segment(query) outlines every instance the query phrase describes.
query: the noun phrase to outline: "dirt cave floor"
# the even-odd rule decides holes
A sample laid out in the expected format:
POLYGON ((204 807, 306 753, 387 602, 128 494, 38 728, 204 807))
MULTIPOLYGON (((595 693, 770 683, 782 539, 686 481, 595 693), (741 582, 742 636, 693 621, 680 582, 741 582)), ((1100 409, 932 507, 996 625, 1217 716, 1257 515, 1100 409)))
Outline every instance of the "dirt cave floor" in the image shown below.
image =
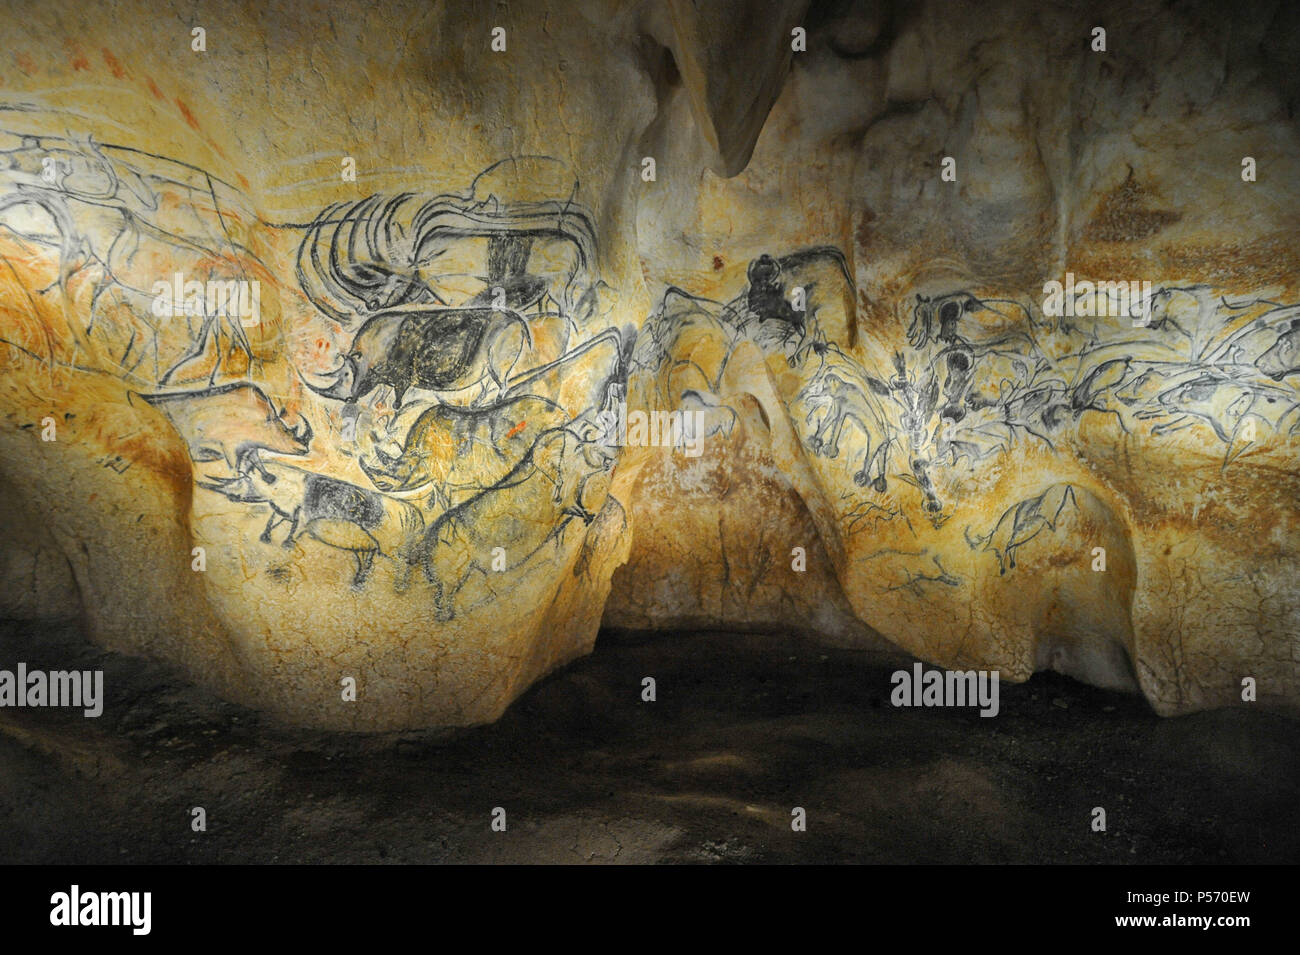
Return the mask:
POLYGON ((339 863, 520 862, 1247 863, 1300 861, 1300 740, 1295 720, 1245 708, 1158 719, 1142 700, 1097 690, 1051 674, 1001 688, 1001 714, 982 719, 975 709, 898 709, 889 705, 890 669, 867 663, 861 655, 775 637, 708 633, 600 636, 595 652, 534 686, 497 724, 445 735, 356 736, 285 730, 252 711, 216 700, 159 665, 86 645, 74 628, 0 622, 0 668, 104 669, 106 705, 98 720, 65 710, 0 709, 0 861, 7 863, 339 863), (656 678, 657 702, 641 702, 641 680, 656 678), (806 809, 807 831, 791 831, 792 808, 806 809), (506 808, 506 832, 491 831, 492 809, 506 808), (207 831, 190 829, 195 805, 206 810, 207 831), (1106 809, 1107 832, 1090 828, 1095 806, 1106 809))

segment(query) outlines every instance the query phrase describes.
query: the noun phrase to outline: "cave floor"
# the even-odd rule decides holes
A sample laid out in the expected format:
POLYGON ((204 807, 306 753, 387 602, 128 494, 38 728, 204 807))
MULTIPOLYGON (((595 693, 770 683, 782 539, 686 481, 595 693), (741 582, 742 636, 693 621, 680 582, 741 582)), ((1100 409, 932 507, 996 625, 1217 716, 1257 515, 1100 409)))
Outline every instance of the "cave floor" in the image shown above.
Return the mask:
POLYGON ((107 703, 100 719, 54 710, 0 709, 0 863, 340 863, 517 862, 1244 863, 1300 861, 1300 739, 1293 719, 1241 708, 1161 720, 1140 700, 1093 689, 1051 674, 1001 688, 1001 713, 987 720, 972 709, 895 709, 888 703, 890 671, 856 654, 768 636, 697 634, 638 636, 603 634, 594 653, 536 685, 494 725, 446 735, 364 737, 286 730, 248 710, 214 699, 158 665, 92 648, 71 629, 0 623, 4 667, 104 669, 107 703), (657 702, 641 702, 641 679, 656 678, 657 702), (191 831, 193 806, 205 807, 207 832, 191 831), (807 830, 791 831, 791 808, 806 809, 807 830), (506 808, 507 831, 491 831, 492 809, 506 808), (1106 809, 1107 832, 1090 829, 1095 806, 1106 809))

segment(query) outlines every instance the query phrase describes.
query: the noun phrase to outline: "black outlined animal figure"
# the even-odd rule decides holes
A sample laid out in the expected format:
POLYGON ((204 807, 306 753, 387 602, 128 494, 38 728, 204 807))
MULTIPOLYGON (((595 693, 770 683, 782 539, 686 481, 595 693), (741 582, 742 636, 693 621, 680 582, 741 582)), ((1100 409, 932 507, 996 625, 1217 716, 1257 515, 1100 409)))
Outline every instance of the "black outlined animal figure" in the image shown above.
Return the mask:
POLYGON ((1154 436, 1180 430, 1200 420, 1208 424, 1218 438, 1229 446, 1225 466, 1233 458, 1232 447, 1247 414, 1258 418, 1275 431, 1282 432, 1285 419, 1300 407, 1293 392, 1265 384, 1235 379, 1217 372, 1205 372, 1162 391, 1157 397, 1157 408, 1144 410, 1136 416, 1142 418, 1171 416, 1171 420, 1162 422, 1151 429, 1154 436))
POLYGON ((962 343, 954 343, 943 355, 943 362, 947 373, 942 389, 944 403, 939 416, 959 423, 967 414, 966 399, 970 391, 976 359, 972 349, 962 343))
POLYGON ((701 392, 716 392, 739 334, 738 326, 722 319, 722 313, 735 319, 741 306, 731 307, 670 287, 664 292, 659 305, 636 335, 628 362, 629 374, 645 374, 652 382, 656 400, 664 407, 676 401, 683 391, 693 388, 701 392), (721 358, 707 356, 716 354, 715 349, 721 351, 721 358))
POLYGON ((1206 308, 1206 295, 1196 295, 1201 289, 1183 289, 1162 287, 1156 290, 1146 302, 1138 302, 1130 306, 1131 313, 1136 307, 1137 315, 1131 315, 1140 325, 1156 331, 1173 330, 1190 341, 1194 336, 1189 332, 1174 318, 1173 312, 1174 292, 1182 292, 1198 300, 1199 312, 1196 327, 1200 327, 1199 319, 1208 317, 1213 311, 1212 303, 1206 308))
POLYGON ((342 201, 325 207, 306 230, 298 251, 297 280, 310 302, 335 321, 347 324, 359 310, 375 313, 404 306, 445 304, 433 288, 420 277, 418 267, 411 267, 408 249, 390 247, 395 230, 390 227, 396 212, 413 196, 408 192, 390 198, 375 194, 356 201, 342 201))
POLYGON ((785 284, 781 279, 782 267, 779 261, 766 253, 751 262, 747 271, 749 285, 746 294, 746 303, 749 311, 758 317, 760 322, 771 320, 784 322, 792 326, 801 336, 804 328, 804 313, 795 309, 786 298, 785 284))
POLYGON ((24 246, 35 247, 58 262, 58 278, 48 288, 27 290, 33 295, 53 294, 62 298, 69 330, 81 351, 149 389, 171 383, 192 360, 206 353, 210 358, 209 385, 230 369, 230 360, 241 351, 241 365, 257 365, 257 359, 238 316, 206 312, 197 330, 188 321, 153 315, 151 286, 158 278, 158 262, 165 261, 191 279, 216 282, 214 292, 230 281, 246 281, 264 267, 246 248, 235 243, 224 228, 225 216, 248 213, 243 196, 222 180, 196 167, 135 148, 102 143, 86 137, 32 136, 5 129, 5 140, 21 139, 19 148, 0 150, 0 232, 19 232, 24 246), (193 217, 184 235, 170 232, 179 215, 193 217), (54 179, 46 180, 46 162, 53 162, 54 179), (89 288, 89 310, 79 290, 89 288))
MULTIPOLYGON (((869 485, 879 493, 887 490, 887 471, 890 447, 894 440, 892 430, 884 418, 869 402, 861 387, 847 379, 846 373, 827 370, 820 373, 803 393, 804 401, 811 406, 808 418, 820 410, 824 412, 816 432, 807 439, 812 452, 831 458, 838 457, 840 439, 846 424, 852 420, 863 433, 866 443, 862 466, 854 476, 854 481, 859 487, 869 485)), ((886 397, 891 396, 888 387, 876 379, 867 376, 868 387, 877 394, 886 397)))
POLYGON ((528 324, 517 312, 487 308, 444 309, 422 309, 385 311, 370 317, 356 334, 340 368, 335 371, 333 384, 323 389, 307 383, 317 394, 353 403, 383 384, 392 387, 395 397, 395 407, 400 408, 407 390, 414 387, 434 391, 457 391, 491 379, 500 389, 524 350, 533 347, 528 324))
POLYGON ((1196 285, 1187 287, 1160 287, 1144 301, 1131 307, 1131 320, 1150 331, 1162 333, 1157 340, 1166 348, 1175 348, 1178 353, 1191 360, 1200 360, 1217 333, 1222 322, 1221 308, 1231 308, 1223 298, 1214 294, 1208 285, 1196 285), (1183 317, 1187 325, 1179 321, 1175 314, 1183 317), (1185 339, 1187 344, 1185 349, 1179 339, 1185 339))
POLYGON ((815 310, 814 301, 819 283, 835 284, 841 277, 846 294, 856 295, 856 288, 843 254, 835 247, 823 246, 805 249, 777 258, 764 254, 751 262, 747 271, 748 284, 743 295, 724 306, 721 316, 740 329, 746 328, 750 323, 748 316, 756 316, 760 330, 770 321, 782 330, 775 342, 783 345, 791 341, 801 343, 806 336, 809 317, 815 310), (794 292, 789 286, 793 280, 802 291, 802 302, 796 303, 789 301, 794 292))
POLYGON ((468 240, 488 239, 488 303, 492 303, 491 286, 506 287, 507 308, 526 308, 538 293, 538 279, 527 274, 528 252, 538 244, 546 246, 549 260, 568 259, 568 269, 547 281, 544 291, 553 295, 562 314, 574 312, 574 297, 583 293, 597 254, 594 216, 577 201, 578 184, 563 172, 564 164, 547 156, 505 158, 479 173, 464 192, 424 195, 408 192, 340 202, 327 207, 308 225, 299 247, 296 272, 299 284, 313 305, 335 321, 348 325, 358 314, 407 307, 450 304, 454 296, 436 267, 447 252, 468 240), (530 179, 532 172, 546 178, 559 171, 556 198, 538 201, 509 201, 494 192, 516 173, 530 179))
POLYGON ((1275 381, 1281 381, 1290 375, 1300 372, 1300 319, 1292 319, 1279 335, 1271 347, 1256 359, 1255 366, 1263 373, 1275 381))
MULTIPOLYGON (((608 490, 608 474, 615 458, 589 435, 581 436, 575 426, 564 426, 542 434, 515 468, 501 481, 460 505, 444 512, 429 528, 407 557, 412 566, 421 564, 426 579, 434 588, 435 618, 444 622, 454 617, 456 597, 474 573, 491 574, 494 547, 505 550, 506 572, 520 567, 552 541, 575 519, 589 525, 595 518, 594 508, 605 499, 601 490, 591 494, 590 483, 597 477, 604 492, 608 490)), ((587 432, 599 431, 593 426, 587 432)))
POLYGON ((946 421, 941 421, 934 431, 934 444, 936 461, 954 467, 963 459, 967 460, 968 467, 973 468, 986 456, 990 453, 987 448, 978 443, 960 438, 955 438, 950 435, 950 429, 946 421))
POLYGON ((517 374, 506 382, 505 395, 492 404, 467 408, 440 404, 424 411, 409 430, 400 455, 390 455, 377 448, 373 459, 362 460, 361 467, 377 488, 388 491, 412 491, 433 485, 429 505, 448 504, 454 492, 489 487, 520 460, 542 431, 553 429, 586 413, 602 410, 626 382, 627 364, 635 332, 610 327, 575 346, 559 358, 517 374), (470 455, 476 444, 491 449, 488 455, 470 455), (566 393, 567 407, 551 396, 566 393), (586 383, 574 388, 574 382, 586 383))
MULTIPOLYGON (((1040 418, 1050 431, 1061 427, 1069 417, 1077 422, 1085 412, 1091 411, 1115 415, 1122 430, 1129 433, 1120 409, 1109 407, 1107 403, 1111 397, 1117 397, 1129 380, 1132 359, 1126 357, 1107 360, 1093 368, 1069 390, 1068 401, 1052 402, 1041 409, 1040 418)), ((1057 394, 1053 389, 1049 397, 1056 398, 1057 394)))
POLYGON ((929 583, 941 584, 950 587, 961 587, 962 579, 946 570, 943 566, 939 555, 930 555, 937 573, 916 572, 906 567, 902 568, 905 576, 904 582, 891 586, 883 588, 884 592, 891 592, 905 590, 918 599, 924 599, 926 595, 923 585, 929 583))
POLYGON ((486 487, 496 482, 524 455, 542 432, 568 421, 566 410, 554 400, 525 393, 474 409, 440 403, 423 411, 408 432, 400 454, 392 457, 377 448, 373 459, 361 459, 360 466, 375 487, 383 491, 415 491, 435 483, 436 496, 445 501, 449 494, 474 482, 486 487), (493 461, 501 467, 492 469, 493 461))
POLYGON ((918 293, 912 320, 907 331, 908 343, 914 348, 923 348, 932 341, 951 344, 959 339, 958 326, 963 315, 976 311, 982 307, 980 301, 967 292, 959 292, 932 299, 918 293))
MULTIPOLYGON (((208 375, 209 384, 214 384, 226 361, 237 350, 242 351, 247 362, 255 367, 257 360, 242 324, 244 317, 251 317, 254 325, 261 321, 256 309, 261 293, 254 298, 253 286, 230 277, 239 264, 231 262, 222 267, 220 276, 210 276, 203 284, 205 291, 201 309, 197 301, 186 303, 201 319, 197 333, 193 333, 189 346, 158 380, 160 386, 166 385, 185 368, 208 353, 210 344, 215 359, 208 375)), ((166 315, 153 318, 165 328, 167 320, 166 315)), ((182 308, 181 302, 172 300, 174 308, 182 308)), ((179 328, 180 320, 172 315, 172 319, 179 328)))
POLYGON ((1008 569, 1014 569, 1016 565, 1015 553, 1017 549, 1036 537, 1045 529, 1055 531, 1062 514, 1068 505, 1078 506, 1072 486, 1068 484, 1057 484, 1048 488, 1038 495, 1020 502, 1005 511, 988 535, 971 537, 969 525, 963 532, 966 540, 972 550, 980 549, 992 552, 998 561, 999 575, 1004 575, 1008 569))
POLYGON ((929 470, 932 463, 929 458, 915 456, 910 459, 911 475, 917 488, 922 492, 924 509, 932 515, 936 515, 943 510, 943 503, 939 497, 929 470))
POLYGON ((549 284, 545 277, 528 274, 527 268, 533 242, 529 235, 505 233, 488 238, 488 273, 482 278, 487 287, 467 302, 465 307, 498 306, 522 313, 539 304, 547 292, 549 284))
POLYGON ((722 403, 717 395, 695 389, 684 389, 681 395, 680 408, 683 413, 682 438, 685 443, 699 441, 717 434, 722 434, 724 438, 730 436, 739 416, 733 407, 722 403))
POLYGON ((253 384, 238 382, 201 390, 139 395, 163 413, 187 442, 192 460, 197 463, 224 461, 228 469, 226 476, 244 472, 249 455, 259 450, 299 456, 307 454, 313 437, 311 424, 302 416, 292 428, 260 387, 253 384))
POLYGON ((1115 414, 1123 429, 1127 431, 1118 410, 1106 407, 1102 402, 1113 393, 1122 388, 1129 375, 1131 362, 1130 358, 1118 358, 1103 362, 1087 374, 1075 387, 1071 393, 1070 409, 1076 419, 1088 410, 1115 414))
POLYGON ((245 460, 246 469, 239 477, 198 483, 239 503, 268 504, 272 511, 259 540, 271 544, 273 529, 285 522, 290 526, 281 546, 289 549, 304 534, 327 546, 351 552, 357 564, 352 586, 359 589, 367 580, 377 554, 398 562, 400 579, 404 581, 408 573, 407 558, 413 545, 417 544, 425 525, 420 511, 412 505, 334 478, 272 460, 265 462, 255 455, 245 460))
POLYGON ((929 473, 930 459, 922 453, 929 443, 928 425, 938 405, 940 386, 938 376, 931 370, 924 371, 919 385, 908 372, 904 355, 895 351, 893 361, 896 374, 887 383, 888 394, 901 410, 899 418, 902 434, 907 437, 907 448, 910 475, 901 475, 904 481, 917 487, 923 494, 923 507, 934 521, 944 509, 929 473))

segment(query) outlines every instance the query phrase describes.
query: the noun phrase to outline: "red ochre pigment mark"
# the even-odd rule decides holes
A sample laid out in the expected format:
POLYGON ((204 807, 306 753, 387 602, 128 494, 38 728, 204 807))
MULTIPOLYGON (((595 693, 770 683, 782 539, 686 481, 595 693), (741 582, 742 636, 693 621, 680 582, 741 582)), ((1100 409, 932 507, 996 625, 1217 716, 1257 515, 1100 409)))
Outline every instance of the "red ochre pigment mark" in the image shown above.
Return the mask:
POLYGON ((316 344, 318 350, 328 350, 330 346, 329 342, 323 339, 317 339, 316 344))
POLYGON ((104 47, 102 53, 104 60, 114 77, 120 80, 126 78, 126 72, 121 64, 108 48, 104 47))
POLYGON ((191 112, 187 105, 178 97, 175 101, 187 123, 195 130, 199 130, 199 124, 197 120, 191 112))
POLYGON ((24 53, 19 53, 15 55, 15 60, 20 70, 27 75, 31 75, 36 72, 37 67, 34 61, 24 53))
POLYGON ((526 421, 521 421, 513 427, 505 436, 507 438, 511 438, 520 433, 526 426, 526 421))
POLYGON ((241 174, 237 174, 237 177, 242 186, 246 189, 250 189, 250 184, 248 180, 241 174))
POLYGON ((715 271, 723 269, 724 264, 723 259, 719 256, 715 255, 712 260, 713 268, 715 271))
POLYGON ((165 100, 165 97, 154 81, 151 77, 147 77, 147 84, 150 91, 154 97, 160 100, 165 100))
POLYGON ((70 63, 74 70, 89 70, 90 66, 90 62, 77 44, 71 41, 66 41, 65 46, 68 51, 70 58, 70 63))
POLYGON ((223 158, 228 160, 229 158, 220 145, 211 137, 205 137, 205 140, 211 148, 213 148, 215 152, 223 158))

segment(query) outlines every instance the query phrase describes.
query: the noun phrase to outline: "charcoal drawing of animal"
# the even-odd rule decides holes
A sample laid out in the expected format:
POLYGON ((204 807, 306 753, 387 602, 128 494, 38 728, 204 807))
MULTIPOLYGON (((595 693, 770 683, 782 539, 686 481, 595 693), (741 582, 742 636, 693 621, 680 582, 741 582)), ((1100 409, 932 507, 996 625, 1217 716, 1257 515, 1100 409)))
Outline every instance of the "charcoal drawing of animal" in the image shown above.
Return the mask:
POLYGON ((359 462, 370 481, 380 490, 404 492, 428 490, 427 507, 447 507, 468 495, 494 485, 522 459, 540 434, 605 408, 621 393, 633 333, 610 328, 575 346, 560 358, 521 372, 509 380, 506 396, 489 405, 465 407, 441 403, 424 410, 408 431, 400 452, 394 455, 377 446, 373 455, 359 462))
POLYGON ((792 330, 802 336, 804 325, 804 315, 787 300, 785 283, 780 278, 782 270, 781 264, 770 255, 764 254, 751 262, 747 269, 748 286, 746 293, 746 304, 749 311, 758 317, 760 322, 771 321, 783 322, 792 326, 792 330))
POLYGON ((1282 381, 1287 377, 1300 371, 1300 319, 1292 319, 1274 342, 1255 362, 1256 367, 1274 381, 1282 381))
POLYGON ((480 408, 438 404, 423 411, 408 431, 399 455, 388 455, 377 447, 373 458, 362 458, 359 465, 375 487, 385 492, 415 492, 435 483, 438 494, 444 498, 457 489, 474 483, 489 487, 522 458, 542 431, 555 427, 569 418, 563 406, 549 398, 523 393, 480 408))
MULTIPOLYGON (((887 488, 887 471, 890 446, 895 442, 893 430, 882 415, 869 403, 862 388, 847 378, 847 373, 827 370, 820 374, 804 392, 804 399, 811 407, 808 418, 820 410, 824 412, 818 428, 807 440, 812 453, 831 458, 839 457, 841 437, 847 424, 853 422, 864 436, 866 443, 862 466, 854 475, 854 482, 859 486, 870 485, 875 491, 884 492, 887 488)), ((865 376, 869 389, 879 396, 890 396, 889 386, 873 378, 865 376)))
POLYGON ((917 293, 912 320, 907 331, 908 342, 913 348, 920 349, 934 341, 949 345, 963 340, 958 332, 960 321, 964 315, 979 310, 982 306, 979 300, 967 292, 957 292, 932 299, 917 293))
POLYGON ((1068 505, 1078 507, 1072 485, 1059 483, 1048 488, 1038 495, 1024 500, 1007 509, 986 536, 971 536, 969 525, 963 532, 970 549, 993 553, 997 560, 1000 576, 1016 566, 1016 550, 1035 538, 1045 529, 1054 531, 1068 505))
POLYGON ((533 308, 540 306, 547 293, 548 283, 544 277, 528 274, 527 267, 534 239, 526 234, 505 233, 488 238, 488 274, 480 277, 487 287, 466 303, 466 307, 496 306, 503 307, 522 314, 533 308))
POLYGON ((313 305, 328 317, 350 329, 358 315, 371 316, 385 310, 424 306, 449 306, 455 296, 435 267, 448 251, 468 241, 487 240, 487 276, 476 276, 488 286, 468 307, 496 301, 495 288, 505 290, 505 308, 523 312, 550 294, 566 317, 574 311, 575 297, 585 294, 597 253, 594 216, 577 201, 578 182, 573 180, 567 196, 537 201, 505 201, 492 192, 494 179, 521 164, 560 170, 564 164, 550 156, 508 157, 484 169, 464 191, 427 195, 408 192, 346 200, 327 207, 305 226, 297 257, 297 282, 313 305), (561 250, 570 262, 566 274, 548 277, 528 273, 529 260, 537 245, 545 245, 549 261, 561 250))
POLYGON ((505 550, 505 572, 517 570, 552 541, 558 541, 568 525, 576 519, 589 526, 608 489, 608 476, 614 457, 591 438, 594 426, 581 432, 569 425, 544 432, 525 456, 502 480, 469 500, 444 512, 428 529, 407 557, 412 566, 419 564, 428 583, 432 585, 436 619, 447 622, 455 616, 457 596, 475 573, 491 578, 494 547, 505 550), (591 482, 599 477, 600 489, 592 493, 591 482))
POLYGON ((248 455, 259 450, 299 456, 307 454, 313 437, 313 430, 305 417, 300 416, 292 427, 259 386, 244 381, 198 390, 133 395, 131 400, 140 397, 163 413, 187 442, 192 460, 197 463, 223 461, 228 469, 226 476, 244 472, 248 455))
POLYGON ((1300 409, 1296 394, 1289 389, 1229 376, 1220 372, 1208 371, 1174 385, 1159 393, 1153 406, 1138 413, 1139 418, 1163 417, 1168 419, 1154 426, 1151 433, 1157 436, 1181 430, 1199 421, 1204 422, 1227 447, 1224 460, 1225 467, 1248 446, 1250 441, 1234 450, 1238 434, 1248 416, 1260 420, 1276 433, 1291 434, 1300 423, 1300 418, 1287 425, 1287 420, 1300 409))
POLYGON ((351 553, 357 562, 351 586, 361 589, 371 573, 376 554, 397 562, 400 588, 409 574, 408 556, 424 529, 424 519, 418 508, 406 502, 346 482, 273 460, 263 461, 256 453, 245 459, 245 472, 236 477, 199 482, 200 486, 240 503, 269 505, 271 513, 259 540, 270 545, 274 528, 287 523, 289 528, 280 546, 291 549, 303 534, 325 545, 351 553))
POLYGON ((325 397, 354 403, 383 384, 393 389, 395 405, 399 409, 409 388, 418 388, 433 391, 458 391, 490 380, 501 390, 519 358, 532 346, 531 332, 522 315, 507 309, 479 308, 422 308, 383 311, 369 318, 354 337, 340 366, 331 373, 332 383, 322 389, 304 378, 310 388, 325 397))

